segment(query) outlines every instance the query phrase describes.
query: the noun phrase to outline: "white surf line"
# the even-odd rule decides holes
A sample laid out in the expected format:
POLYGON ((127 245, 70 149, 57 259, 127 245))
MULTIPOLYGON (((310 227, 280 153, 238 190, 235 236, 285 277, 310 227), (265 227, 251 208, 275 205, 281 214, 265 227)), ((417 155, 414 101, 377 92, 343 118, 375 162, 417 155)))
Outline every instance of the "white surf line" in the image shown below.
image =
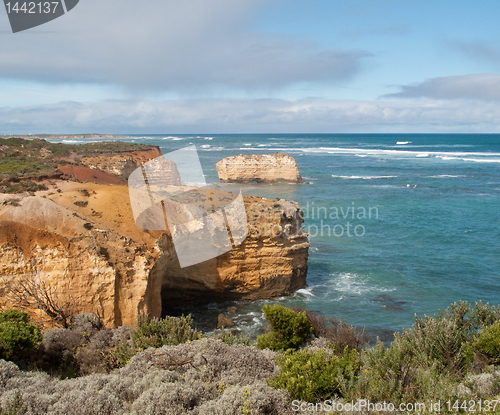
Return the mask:
MULTIPOLYGON (((282 148, 244 147, 239 150, 281 151, 297 151, 315 153, 325 153, 325 152, 333 154, 338 153, 352 154, 353 153, 373 155, 401 155, 416 156, 423 153, 422 151, 398 150, 367 149, 353 148, 332 148, 328 147, 310 148, 282 148)), ((430 151, 424 153, 430 155, 447 157, 454 156, 462 157, 466 156, 499 157, 500 153, 467 152, 442 152, 430 151)))

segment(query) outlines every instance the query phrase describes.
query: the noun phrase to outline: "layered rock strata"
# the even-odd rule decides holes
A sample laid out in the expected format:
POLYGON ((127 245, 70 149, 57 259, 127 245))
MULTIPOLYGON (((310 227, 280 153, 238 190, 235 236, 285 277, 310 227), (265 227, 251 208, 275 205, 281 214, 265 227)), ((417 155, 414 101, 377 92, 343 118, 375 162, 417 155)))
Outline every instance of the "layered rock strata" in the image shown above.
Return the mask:
POLYGON ((117 187, 110 192, 109 186, 89 185, 84 190, 91 195, 86 197, 78 189, 51 198, 26 197, 14 204, 8 203, 0 206, 0 305, 4 307, 15 306, 14 300, 10 294, 18 282, 27 280, 48 285, 56 293, 58 303, 75 312, 94 312, 101 316, 107 326, 136 325, 138 315, 145 314, 158 317, 161 313, 161 282, 167 263, 176 255, 171 242, 166 236, 137 233, 128 223, 119 221, 122 216, 119 209, 110 205, 107 211, 103 209, 103 202, 109 204, 111 199, 116 203, 126 204, 126 195, 115 191, 127 188, 117 187), (74 204, 85 199, 88 203, 74 204), (100 205, 101 211, 93 210, 100 205))
POLYGON ((247 238, 239 245, 230 251, 215 258, 189 267, 181 268, 175 258, 167 268, 163 280, 162 294, 163 304, 167 306, 178 306, 200 302, 228 300, 251 300, 289 295, 306 284, 308 249, 310 245, 302 228, 302 213, 298 204, 282 200, 275 202, 265 199, 245 196, 244 199, 249 232, 247 238))
POLYGON ((302 183, 302 178, 300 175, 296 161, 291 157, 285 153, 277 153, 272 154, 254 155, 239 155, 226 158, 216 163, 216 166, 220 181, 224 183, 249 183, 253 182, 262 183, 274 183, 279 182, 298 183, 302 183))
POLYGON ((44 281, 57 292, 58 299, 73 308, 73 312, 97 312, 108 326, 136 325, 138 315, 161 316, 162 308, 182 304, 188 301, 209 301, 233 298, 238 299, 270 298, 291 293, 305 284, 309 244, 301 226, 302 222, 300 208, 295 202, 274 202, 260 198, 244 197, 249 235, 241 245, 218 257, 190 267, 180 268, 169 232, 145 231, 136 226, 130 206, 128 188, 123 186, 71 183, 60 193, 22 197, 0 194, 0 307, 13 306, 10 294, 20 279, 30 279, 44 281))
POLYGON ((92 169, 103 171, 122 178, 127 179, 132 172, 142 164, 148 161, 161 156, 162 154, 159 148, 160 147, 152 146, 151 150, 137 151, 132 153, 128 152, 123 154, 118 154, 113 156, 105 155, 106 154, 87 157, 82 157, 81 162, 82 164, 92 169))

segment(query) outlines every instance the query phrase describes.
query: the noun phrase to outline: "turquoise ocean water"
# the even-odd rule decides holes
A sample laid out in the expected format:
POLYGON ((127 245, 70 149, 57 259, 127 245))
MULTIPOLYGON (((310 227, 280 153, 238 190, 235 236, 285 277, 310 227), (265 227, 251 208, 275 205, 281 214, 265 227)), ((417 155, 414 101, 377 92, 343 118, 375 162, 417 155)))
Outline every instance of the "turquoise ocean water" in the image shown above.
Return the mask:
POLYGON ((296 159, 302 177, 311 184, 251 184, 242 186, 243 193, 270 198, 278 197, 299 202, 305 213, 305 229, 310 232, 310 253, 307 286, 288 298, 250 303, 211 304, 179 310, 192 312, 197 324, 204 329, 210 329, 218 313, 235 304, 239 311, 235 319, 240 329, 252 335, 258 334, 265 323, 260 308, 267 302, 278 302, 286 306, 299 306, 341 318, 350 324, 363 325, 368 333, 388 339, 392 332, 412 325, 415 315, 433 314, 453 302, 461 300, 500 303, 500 135, 448 134, 317 134, 247 135, 164 135, 134 136, 123 140, 159 145, 164 153, 193 144, 197 147, 207 181, 218 181, 215 163, 225 157, 240 154, 258 154, 284 151, 296 159))

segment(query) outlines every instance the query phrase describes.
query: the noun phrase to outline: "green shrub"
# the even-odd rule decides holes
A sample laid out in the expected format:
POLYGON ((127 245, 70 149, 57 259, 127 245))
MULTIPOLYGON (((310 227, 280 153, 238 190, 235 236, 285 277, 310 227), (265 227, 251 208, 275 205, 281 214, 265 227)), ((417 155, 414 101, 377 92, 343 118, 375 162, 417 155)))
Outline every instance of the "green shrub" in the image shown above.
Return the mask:
POLYGON ((272 350, 279 350, 296 349, 301 345, 309 338, 313 328, 310 322, 307 318, 305 312, 295 312, 288 308, 275 304, 277 305, 264 305, 263 310, 266 318, 271 325, 272 331, 262 335, 257 338, 257 347, 263 349, 268 348, 272 350))
POLYGON ((458 395, 458 378, 453 374, 442 370, 438 362, 428 358, 425 353, 416 353, 413 345, 398 334, 395 339, 387 349, 380 340, 374 347, 364 350, 361 356, 361 367, 357 379, 345 382, 345 397, 350 400, 365 399, 375 402, 392 402, 396 404, 420 400, 440 400, 444 402, 450 399, 466 398, 458 395))
MULTIPOLYGON (((415 355, 409 343, 404 341, 400 335, 396 335, 395 339, 387 349, 381 341, 377 341, 375 347, 365 350, 361 356, 362 365, 359 378, 356 384, 351 389, 349 394, 351 399, 363 398, 381 402, 384 401, 398 402, 415 390, 416 374, 414 359, 415 355)), ((420 362, 425 366, 428 362, 420 362)))
POLYGON ((378 341, 375 347, 364 350, 361 356, 362 365, 358 379, 347 387, 349 399, 369 399, 373 401, 381 401, 401 402, 420 399, 440 399, 444 401, 454 398, 459 399, 458 386, 472 367, 473 352, 469 337, 469 331, 473 325, 467 324, 470 308, 466 303, 459 303, 452 306, 440 315, 432 317, 416 318, 413 326, 396 335, 390 346, 386 348, 382 342, 378 341))
POLYGON ((211 337, 220 340, 229 345, 233 345, 240 344, 248 346, 250 345, 250 337, 240 333, 235 334, 232 331, 226 330, 223 328, 220 333, 215 334, 211 337))
POLYGON ((167 345, 177 345, 191 340, 195 340, 201 338, 201 333, 195 330, 191 326, 193 321, 191 315, 186 316, 176 317, 167 316, 163 319, 156 318, 150 319, 146 317, 139 318, 137 329, 133 330, 131 334, 133 344, 136 349, 143 350, 150 347, 157 348, 167 345))
POLYGON ((457 324, 456 320, 447 315, 431 317, 426 316, 422 319, 415 318, 415 322, 412 328, 404 331, 402 340, 408 342, 410 348, 414 351, 415 355, 421 355, 431 362, 436 362, 442 370, 454 373, 461 378, 467 370, 467 365, 471 363, 469 349, 466 345, 468 340, 467 334, 463 326, 457 324))
POLYGON ((67 146, 63 144, 57 143, 53 143, 55 144, 51 144, 48 146, 48 150, 52 152, 52 153, 55 157, 59 157, 66 156, 70 154, 70 148, 67 146))
POLYGON ((352 377, 359 369, 359 355, 357 351, 353 349, 349 352, 347 346, 341 358, 333 353, 329 359, 325 350, 313 351, 303 350, 298 352, 289 350, 278 356, 277 363, 281 368, 280 373, 267 383, 276 389, 287 389, 290 394, 292 399, 297 399, 309 402, 315 402, 324 400, 341 393, 340 387, 344 379, 352 377))
POLYGON ((490 306, 489 303, 484 304, 480 301, 475 303, 475 308, 469 312, 469 320, 472 327, 476 329, 481 329, 485 327, 489 326, 493 324, 498 320, 500 320, 500 306, 490 306))
POLYGON ((443 312, 439 311, 441 316, 447 316, 453 319, 457 325, 462 327, 466 332, 471 341, 480 331, 480 330, 491 325, 496 321, 500 319, 500 306, 490 306, 489 303, 484 304, 480 301, 475 303, 474 309, 466 301, 461 301, 458 303, 453 303, 443 312))
POLYGON ((8 360, 18 360, 23 358, 26 353, 33 349, 41 341, 42 336, 38 327, 34 324, 29 322, 30 317, 28 313, 18 310, 6 310, 0 314, 0 358, 8 360))
POLYGON ((474 341, 473 345, 475 349, 493 359, 494 362, 500 362, 500 319, 490 326, 484 328, 481 332, 478 338, 474 341))
POLYGON ((130 362, 130 360, 137 352, 134 348, 130 341, 125 337, 121 337, 118 341, 115 347, 109 350, 107 354, 107 358, 111 366, 116 367, 123 367, 130 362))

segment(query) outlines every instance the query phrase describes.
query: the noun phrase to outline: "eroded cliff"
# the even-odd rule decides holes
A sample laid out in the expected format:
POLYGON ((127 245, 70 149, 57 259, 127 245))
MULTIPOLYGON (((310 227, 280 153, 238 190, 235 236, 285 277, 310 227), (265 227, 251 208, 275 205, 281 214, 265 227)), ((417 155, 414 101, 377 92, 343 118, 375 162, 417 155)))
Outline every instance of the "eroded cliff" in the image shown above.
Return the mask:
POLYGON ((306 284, 308 249, 310 245, 302 228, 302 213, 298 204, 282 200, 275 202, 265 199, 245 196, 244 200, 248 225, 248 236, 242 243, 230 251, 215 258, 189 267, 181 268, 175 258, 167 268, 163 280, 162 299, 165 306, 176 306, 188 303, 235 299, 242 300, 250 300, 288 295, 306 284))
POLYGON ((200 301, 235 298, 242 299, 270 298, 291 293, 305 284, 309 243, 301 227, 302 221, 299 207, 296 203, 244 197, 250 235, 243 243, 229 252, 211 260, 186 268, 179 268, 171 238, 167 233, 156 231, 145 231, 137 227, 132 214, 127 187, 95 184, 66 183, 61 193, 46 192, 37 196, 14 197, 0 194, 0 306, 11 306, 11 288, 22 278, 35 278, 44 281, 56 290, 59 300, 65 302, 77 312, 97 312, 108 326, 135 325, 139 315, 161 316, 162 306, 177 305, 186 301, 200 301))
POLYGON ((119 154, 111 156, 103 154, 104 155, 95 155, 81 158, 81 163, 89 168, 106 172, 124 179, 128 178, 130 174, 142 164, 148 161, 161 156, 162 154, 159 148, 155 146, 151 146, 149 150, 136 151, 132 153, 128 152, 124 154, 119 154))
POLYGON ((44 282, 56 292, 59 302, 75 312, 97 312, 108 326, 135 325, 139 314, 158 316, 161 312, 161 279, 167 262, 175 255, 169 238, 139 232, 120 221, 120 204, 127 203, 121 187, 89 185, 51 197, 55 200, 34 196, 18 199, 13 203, 3 195, 3 203, 0 208, 0 303, 3 307, 14 305, 15 300, 11 294, 19 281, 28 280, 38 282, 44 282), (110 200, 117 204, 117 209, 103 209, 103 203, 110 204, 110 200), (100 212, 94 208, 102 208, 100 212))

